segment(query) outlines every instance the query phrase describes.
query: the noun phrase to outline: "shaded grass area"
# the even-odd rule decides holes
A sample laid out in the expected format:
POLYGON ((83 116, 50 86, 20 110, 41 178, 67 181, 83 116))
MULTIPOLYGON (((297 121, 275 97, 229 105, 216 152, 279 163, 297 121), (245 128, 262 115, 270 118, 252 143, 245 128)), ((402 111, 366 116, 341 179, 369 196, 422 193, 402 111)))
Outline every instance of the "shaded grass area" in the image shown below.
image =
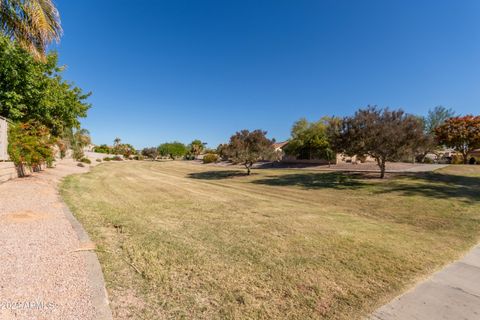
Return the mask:
POLYGON ((119 319, 350 319, 360 318, 387 301, 417 280, 457 257, 477 241, 480 231, 480 205, 478 192, 480 184, 480 169, 460 166, 444 168, 437 173, 409 175, 394 175, 385 180, 378 180, 374 176, 355 174, 309 172, 302 170, 255 170, 253 176, 245 176, 243 171, 173 162, 135 162, 108 164, 97 167, 91 173, 67 178, 62 185, 62 195, 99 247, 98 255, 103 267, 114 314, 119 319))

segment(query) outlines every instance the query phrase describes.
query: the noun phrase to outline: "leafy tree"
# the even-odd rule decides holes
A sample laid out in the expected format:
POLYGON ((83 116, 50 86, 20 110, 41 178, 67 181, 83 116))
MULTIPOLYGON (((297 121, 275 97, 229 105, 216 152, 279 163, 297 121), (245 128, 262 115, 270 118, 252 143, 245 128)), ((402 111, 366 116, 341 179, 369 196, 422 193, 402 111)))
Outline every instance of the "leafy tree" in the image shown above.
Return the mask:
POLYGON ((123 157, 127 159, 131 157, 130 156, 137 154, 137 152, 135 148, 131 144, 127 144, 121 143, 116 145, 115 145, 112 150, 113 153, 115 154, 122 155, 123 157))
POLYGON ((93 150, 98 153, 111 154, 112 152, 112 148, 105 144, 103 144, 99 146, 95 146, 93 150))
POLYGON ((72 129, 66 130, 60 142, 60 146, 58 142, 57 145, 59 145, 61 153, 68 148, 72 149, 73 153, 72 157, 77 161, 81 160, 84 156, 84 148, 91 143, 91 139, 89 131, 85 129, 76 129, 72 129), (65 146, 64 148, 61 146, 65 146))
POLYGON ((255 130, 251 132, 248 130, 242 130, 231 136, 227 149, 228 158, 234 163, 243 164, 247 170, 247 174, 250 175, 253 164, 261 160, 269 160, 274 158, 274 150, 273 146, 274 140, 271 140, 266 137, 267 131, 255 130))
POLYGON ((27 122, 31 120, 46 126, 54 136, 58 137, 63 135, 66 130, 80 127, 79 118, 86 117, 87 111, 90 107, 86 100, 90 94, 84 94, 82 90, 63 80, 61 73, 63 69, 57 66, 57 56, 53 54, 48 55, 45 63, 34 60, 30 54, 4 37, 0 36, 0 115, 9 119, 14 122, 27 122))
POLYGON ((448 119, 457 116, 454 110, 450 108, 447 108, 443 106, 437 106, 434 108, 429 110, 427 115, 424 119, 425 125, 425 131, 429 133, 435 134, 436 127, 437 128, 445 123, 448 119))
POLYGON ((435 130, 436 136, 440 144, 441 144, 454 149, 462 155, 464 164, 468 164, 468 155, 475 149, 480 148, 480 116, 466 115, 468 116, 450 118, 437 128, 435 130))
POLYGON ((381 178, 385 177, 385 166, 387 161, 394 161, 399 159, 409 153, 413 149, 414 143, 423 136, 423 123, 415 116, 406 114, 401 110, 379 109, 373 105, 367 108, 358 110, 354 116, 344 118, 338 133, 339 135, 336 140, 337 148, 343 151, 350 156, 359 155, 369 155, 376 159, 381 172, 381 178))
POLYGON ((59 41, 62 31, 59 14, 52 0, 0 0, 0 32, 10 38, 15 40, 35 57, 41 60, 45 59, 45 52, 48 45, 53 41, 59 41))
POLYGON ((151 147, 149 148, 144 148, 141 153, 143 156, 149 158, 153 160, 156 160, 159 154, 158 149, 159 148, 151 147))
POLYGON ((228 150, 228 144, 219 144, 216 150, 213 152, 211 153, 217 153, 222 160, 227 160, 229 155, 228 150))
POLYGON ((418 162, 424 162, 425 158, 428 153, 433 153, 439 148, 439 144, 436 138, 435 133, 436 128, 443 124, 446 120, 455 116, 453 109, 448 109, 442 106, 438 106, 430 110, 429 109, 427 116, 419 119, 423 122, 424 130, 424 134, 422 138, 416 141, 413 152, 414 150, 415 157, 418 162))
POLYGON ((54 159, 52 146, 53 147, 55 140, 51 135, 49 129, 45 126, 33 121, 21 124, 12 124, 9 126, 8 143, 8 151, 10 158, 16 165, 20 176, 26 176, 25 167, 31 168, 34 170, 45 163, 50 166, 54 159))
POLYGON ((161 156, 165 157, 169 157, 174 160, 178 158, 180 158, 186 155, 188 151, 188 148, 183 143, 175 141, 175 142, 166 143, 162 144, 158 147, 158 151, 161 156))
POLYGON ((328 127, 329 125, 328 118, 324 118, 317 122, 308 122, 306 119, 302 118, 293 125, 291 132, 291 137, 287 145, 284 150, 286 154, 292 155, 297 157, 300 159, 324 159, 330 161, 335 159, 335 153, 330 142, 328 134, 328 127))
POLYGON ((204 143, 200 140, 197 139, 197 140, 192 141, 190 145, 190 152, 196 157, 201 154, 205 147, 206 143, 204 143))

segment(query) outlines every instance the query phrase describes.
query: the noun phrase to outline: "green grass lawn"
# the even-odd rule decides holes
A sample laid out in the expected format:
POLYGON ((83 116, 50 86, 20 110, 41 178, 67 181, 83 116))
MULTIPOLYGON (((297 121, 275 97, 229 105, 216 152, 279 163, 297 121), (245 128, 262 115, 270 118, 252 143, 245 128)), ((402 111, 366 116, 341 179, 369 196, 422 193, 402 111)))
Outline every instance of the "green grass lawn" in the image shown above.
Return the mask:
POLYGON ((242 171, 175 161, 165 162, 125 162, 100 165, 87 174, 68 177, 62 185, 62 195, 76 216, 97 244, 114 315, 118 319, 352 319, 361 318, 435 270, 455 259, 477 242, 480 234, 480 166, 452 166, 435 173, 391 177, 382 181, 373 177, 297 170, 254 170, 253 176, 245 176, 242 171))

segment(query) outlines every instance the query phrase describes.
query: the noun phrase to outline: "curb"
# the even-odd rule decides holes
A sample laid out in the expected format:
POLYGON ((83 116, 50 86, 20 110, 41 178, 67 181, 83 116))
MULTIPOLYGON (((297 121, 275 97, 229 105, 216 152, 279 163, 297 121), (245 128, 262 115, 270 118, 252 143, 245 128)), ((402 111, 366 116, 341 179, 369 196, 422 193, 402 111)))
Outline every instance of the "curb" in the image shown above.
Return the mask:
MULTIPOLYGON (((97 256, 94 251, 82 251, 85 257, 86 265, 87 277, 90 285, 93 290, 93 300, 92 302, 95 309, 95 320, 111 320, 113 319, 110 307, 109 306, 109 301, 102 270, 97 256)), ((73 215, 70 210, 60 197, 59 197, 63 207, 63 212, 70 223, 78 238, 81 244, 91 243, 90 239, 83 227, 73 215)))

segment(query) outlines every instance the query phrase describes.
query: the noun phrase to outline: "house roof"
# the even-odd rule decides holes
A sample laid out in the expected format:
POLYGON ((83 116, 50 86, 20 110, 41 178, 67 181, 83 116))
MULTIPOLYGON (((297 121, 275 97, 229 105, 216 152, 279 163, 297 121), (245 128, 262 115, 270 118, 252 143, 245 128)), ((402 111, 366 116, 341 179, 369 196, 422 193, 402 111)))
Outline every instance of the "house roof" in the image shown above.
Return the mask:
POLYGON ((289 143, 289 141, 286 141, 282 142, 274 143, 273 146, 275 149, 280 149, 282 148, 289 143))
POLYGON ((480 155, 480 149, 476 149, 474 150, 469 154, 476 155, 480 155))

